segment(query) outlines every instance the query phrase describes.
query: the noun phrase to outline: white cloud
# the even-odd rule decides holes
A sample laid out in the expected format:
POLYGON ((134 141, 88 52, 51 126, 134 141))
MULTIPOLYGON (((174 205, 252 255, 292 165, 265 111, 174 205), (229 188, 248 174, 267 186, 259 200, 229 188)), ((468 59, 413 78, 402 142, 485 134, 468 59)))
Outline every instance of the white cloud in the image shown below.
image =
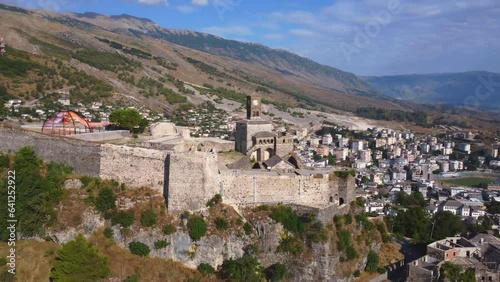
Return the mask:
POLYGON ((290 28, 289 33, 296 36, 305 37, 311 37, 315 35, 316 34, 312 31, 307 29, 291 29, 290 28))
POLYGON ((229 26, 223 27, 211 26, 213 27, 208 27, 203 29, 204 32, 211 34, 217 35, 222 37, 227 36, 244 36, 251 35, 253 34, 252 30, 248 27, 244 26, 229 26))
POLYGON ((192 0, 192 4, 195 5, 200 6, 204 6, 208 5, 208 2, 210 1, 206 0, 192 0))
POLYGON ((168 5, 168 0, 138 0, 139 5, 140 4, 153 6, 151 5, 157 5, 161 4, 168 5))
POLYGON ((175 7, 175 9, 184 14, 188 14, 193 13, 196 9, 196 8, 190 5, 179 5, 175 7))
POLYGON ((264 34, 263 37, 268 40, 275 41, 280 41, 284 39, 284 35, 279 33, 267 33, 269 34, 264 34))
MULTIPOLYGON (((496 56, 500 47, 500 38, 493 35, 499 33, 500 23, 500 0, 478 0, 473 2, 464 0, 442 0, 438 2, 433 0, 408 1, 404 0, 338 0, 329 6, 306 10, 278 11, 267 14, 268 25, 279 25, 271 34, 285 30, 287 42, 291 42, 288 49, 301 55, 307 56, 317 61, 359 74, 384 74, 463 71, 476 69, 500 72, 500 57, 496 56), (341 47, 343 43, 355 47, 350 61, 346 59, 341 47), (366 41, 360 48, 355 45, 363 36, 366 41), (401 3, 396 9, 390 9, 390 3, 401 3), (386 21, 382 23, 380 16, 387 16, 386 21), (304 37, 311 38, 304 41, 304 37)), ((266 34, 262 37, 271 41, 274 37, 266 34)))

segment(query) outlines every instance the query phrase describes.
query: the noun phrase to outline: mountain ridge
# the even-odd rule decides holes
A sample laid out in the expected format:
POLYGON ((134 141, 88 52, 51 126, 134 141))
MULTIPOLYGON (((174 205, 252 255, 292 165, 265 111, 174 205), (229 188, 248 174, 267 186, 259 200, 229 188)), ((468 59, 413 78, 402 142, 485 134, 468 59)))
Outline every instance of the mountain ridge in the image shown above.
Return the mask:
POLYGON ((107 23, 98 26, 112 31, 124 34, 131 34, 138 37, 147 36, 158 39, 162 39, 178 45, 215 55, 225 56, 234 59, 249 62, 258 63, 263 66, 272 69, 278 69, 280 73, 299 77, 328 90, 334 90, 354 94, 361 94, 371 96, 379 96, 379 94, 367 85, 353 73, 343 71, 334 67, 318 63, 310 59, 282 49, 275 49, 256 42, 242 42, 225 38, 212 34, 186 29, 174 29, 161 26, 151 20, 128 15, 111 16, 99 14, 98 18, 92 13, 88 18, 85 14, 65 13, 67 15, 72 15, 82 20, 93 24, 97 18, 107 23), (116 19, 128 21, 126 22, 109 22, 116 19), (314 79, 314 76, 320 76, 325 79, 314 79))
POLYGON ((493 110, 500 110, 500 97, 494 95, 495 89, 500 80, 500 74, 486 71, 465 71, 467 72, 422 74, 412 74, 385 76, 365 76, 359 77, 362 79, 380 92, 392 98, 407 101, 414 101, 421 104, 439 104, 459 106, 493 110))

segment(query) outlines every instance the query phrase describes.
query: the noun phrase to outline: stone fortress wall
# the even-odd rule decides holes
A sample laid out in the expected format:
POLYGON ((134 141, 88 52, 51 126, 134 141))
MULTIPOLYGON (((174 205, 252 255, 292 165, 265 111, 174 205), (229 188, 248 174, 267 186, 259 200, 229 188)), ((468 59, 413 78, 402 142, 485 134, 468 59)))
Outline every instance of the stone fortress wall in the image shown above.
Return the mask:
POLYGON ((15 151, 24 146, 33 146, 37 154, 45 160, 64 163, 73 167, 76 173, 106 179, 113 179, 133 187, 148 186, 163 193, 169 211, 174 213, 189 210, 196 210, 204 208, 208 200, 219 192, 227 204, 241 205, 272 203, 289 203, 329 210, 334 213, 338 207, 351 202, 355 197, 353 179, 343 180, 327 174, 299 175, 292 173, 283 173, 252 170, 219 170, 216 152, 210 151, 191 151, 180 153, 171 151, 86 142, 65 138, 53 137, 23 130, 0 127, 0 151, 15 151))

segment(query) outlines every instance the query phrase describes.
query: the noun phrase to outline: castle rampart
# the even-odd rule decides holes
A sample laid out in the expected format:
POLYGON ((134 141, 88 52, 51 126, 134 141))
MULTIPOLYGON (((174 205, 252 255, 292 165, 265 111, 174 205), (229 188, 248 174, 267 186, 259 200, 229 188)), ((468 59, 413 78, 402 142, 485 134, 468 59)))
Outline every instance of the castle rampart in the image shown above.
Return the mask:
POLYGON ((0 127, 0 151, 16 151, 23 146, 33 146, 37 154, 45 160, 60 162, 73 167, 76 173, 106 179, 113 179, 133 187, 146 186, 163 192, 169 212, 181 212, 185 210, 196 210, 204 208, 207 201, 216 194, 220 193, 227 204, 248 205, 270 203, 289 203, 317 208, 325 213, 324 217, 328 218, 355 198, 354 183, 352 177, 340 179, 331 174, 323 173, 317 174, 281 173, 273 171, 249 170, 219 170, 217 154, 211 150, 205 152, 193 151, 179 153, 163 150, 87 142, 67 138, 53 137, 23 130, 0 127))

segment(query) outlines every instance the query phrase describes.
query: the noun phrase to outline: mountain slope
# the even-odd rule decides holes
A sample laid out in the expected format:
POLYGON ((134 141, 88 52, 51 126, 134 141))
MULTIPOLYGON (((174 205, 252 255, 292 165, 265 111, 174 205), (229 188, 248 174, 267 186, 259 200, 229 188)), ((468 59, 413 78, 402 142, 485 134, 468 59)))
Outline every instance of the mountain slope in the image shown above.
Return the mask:
MULTIPOLYGON (((30 10, 4 5, 0 5, 0 17, 9 19, 3 28, 8 46, 39 56, 42 63, 58 58, 69 65, 109 83, 113 86, 113 92, 132 97, 144 105, 172 109, 172 103, 156 98, 157 92, 146 89, 144 83, 138 84, 140 80, 150 80, 171 90, 176 94, 185 95, 182 85, 180 89, 173 83, 177 80, 194 85, 208 85, 227 98, 239 100, 246 95, 258 92, 268 102, 325 110, 331 108, 353 111, 357 108, 369 106, 399 109, 409 108, 393 100, 379 96, 355 75, 322 65, 285 51, 271 49, 261 45, 227 40, 211 35, 192 31, 166 29, 147 19, 133 17, 128 15, 106 16, 95 13, 87 13, 81 14, 69 13, 60 14, 41 10, 30 10), (95 49, 102 60, 114 53, 139 64, 132 69, 116 71, 103 69, 95 69, 96 64, 83 60, 78 60, 78 52, 91 53, 95 49), (170 79, 165 82, 165 74, 170 79), (199 51, 203 47, 208 51, 199 51), (194 46, 186 47, 181 44, 194 46)), ((31 94, 25 99, 32 99, 34 88, 26 85, 31 94)), ((15 96, 22 98, 19 91, 9 91, 15 96)), ((187 102, 194 102, 192 97, 186 96, 187 102)), ((47 90, 54 88, 46 85, 47 90)))
POLYGON ((500 74, 485 72, 465 72, 462 73, 428 74, 420 75, 405 75, 393 76, 371 77, 362 77, 362 79, 383 94, 393 98, 425 104, 442 104, 458 106, 473 107, 480 109, 500 109, 500 96, 495 93, 495 88, 499 89, 500 79, 500 74))
POLYGON ((276 71, 285 76, 289 76, 295 79, 301 79, 325 89, 348 93, 375 96, 377 93, 355 75, 329 66, 319 64, 311 60, 283 50, 275 50, 260 44, 246 43, 233 40, 229 40, 209 34, 194 31, 169 29, 162 27, 147 19, 134 17, 129 15, 111 16, 100 15, 93 13, 67 15, 76 17, 80 20, 88 22, 110 30, 124 34, 130 34, 141 37, 146 36, 164 40, 193 49, 250 63, 259 65, 276 71))

